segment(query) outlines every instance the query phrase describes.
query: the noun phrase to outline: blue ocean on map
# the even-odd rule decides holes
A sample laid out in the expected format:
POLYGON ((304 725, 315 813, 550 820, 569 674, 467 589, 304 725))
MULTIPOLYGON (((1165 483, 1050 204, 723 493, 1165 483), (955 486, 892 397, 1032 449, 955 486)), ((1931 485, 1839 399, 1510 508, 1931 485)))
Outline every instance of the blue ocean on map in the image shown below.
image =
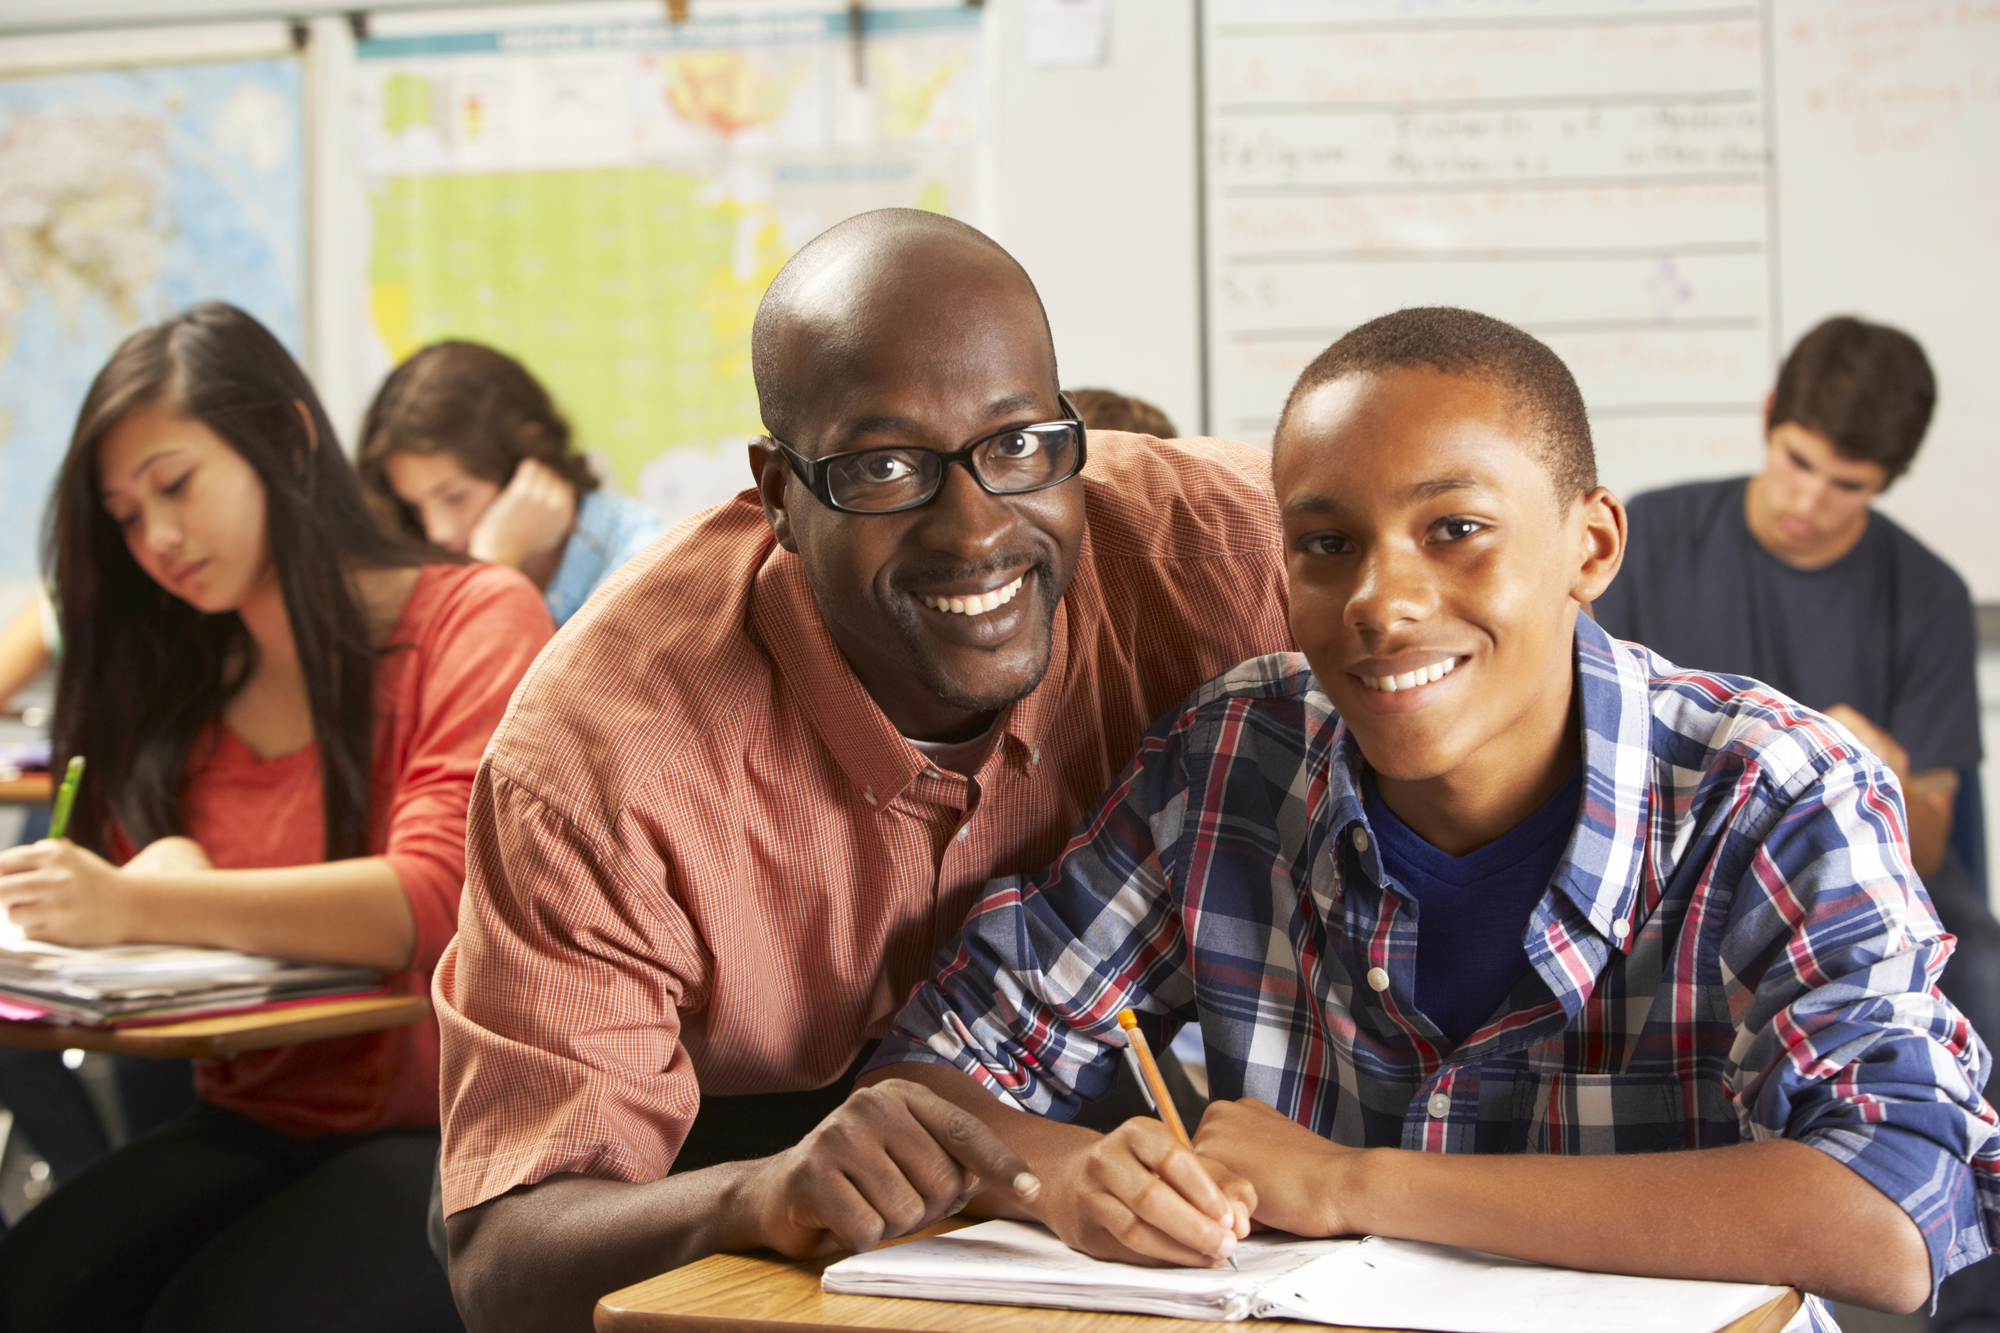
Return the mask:
POLYGON ((278 58, 207 62, 0 79, 0 580, 38 577, 42 510, 90 382, 122 337, 200 300, 225 299, 256 315, 298 356, 303 352, 304 172, 299 61, 278 58))

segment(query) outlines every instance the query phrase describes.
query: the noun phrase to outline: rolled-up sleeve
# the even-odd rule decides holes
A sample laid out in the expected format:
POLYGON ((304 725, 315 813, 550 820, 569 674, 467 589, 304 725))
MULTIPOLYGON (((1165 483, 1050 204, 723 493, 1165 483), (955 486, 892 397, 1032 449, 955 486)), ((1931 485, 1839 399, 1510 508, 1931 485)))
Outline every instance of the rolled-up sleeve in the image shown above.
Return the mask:
POLYGON ((1981 1094, 1991 1068, 1988 1049, 1936 986, 1955 942, 1942 929, 1908 862, 1903 810, 1892 776, 1858 754, 1833 764, 1779 806, 1737 896, 1743 912, 1725 938, 1722 959, 1739 1052, 1731 1082, 1750 1137, 1796 1139, 1841 1160, 1905 1209, 1927 1240, 1935 1281, 1992 1252, 2000 1223, 2000 1145, 1993 1111, 1981 1094))
POLYGON ((442 1037, 441 1098, 445 1209, 451 1213, 566 1171, 637 1183, 666 1175, 699 1106, 699 1087, 680 1035, 683 964, 693 947, 687 919, 665 887, 664 865, 639 866, 607 829, 583 829, 488 758, 474 786, 467 837, 467 882, 458 933, 435 974, 434 999, 442 1037))

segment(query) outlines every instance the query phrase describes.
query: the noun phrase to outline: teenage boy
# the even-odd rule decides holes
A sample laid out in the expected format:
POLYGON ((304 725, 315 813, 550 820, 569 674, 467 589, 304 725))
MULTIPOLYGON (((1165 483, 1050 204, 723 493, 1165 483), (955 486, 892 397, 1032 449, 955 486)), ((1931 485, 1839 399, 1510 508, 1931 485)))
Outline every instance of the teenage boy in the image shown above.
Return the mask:
POLYGON ((1932 984, 1950 950, 1910 869, 1901 803, 1888 769, 1825 719, 1750 681, 1683 671, 1577 616, 1617 573, 1627 524, 1619 501, 1598 485, 1581 396, 1558 358, 1520 330, 1463 310, 1407 310, 1354 329, 1307 368, 1281 416, 1274 461, 1298 654, 1257 658, 1211 682, 1150 729, 1134 761, 1044 876, 996 880, 969 916, 957 952, 901 1013, 869 1076, 919 1082, 982 1118, 1030 1165, 1026 1191, 996 1185, 994 1207, 1040 1218, 1076 1248, 1107 1257, 1198 1264, 1226 1257, 1252 1220, 1305 1235, 1378 1232, 1595 1270, 1782 1283, 1877 1307, 1913 1309, 1941 1275, 1988 1253, 2000 1211, 2000 1140, 1982 1095, 1986 1051, 1932 984), (1147 1118, 1100 1137, 1059 1121, 1114 1076, 1116 1013, 1129 1006, 1157 1029, 1200 1023, 1214 1098, 1190 1154, 1147 1118))
POLYGON ((1915 868, 1928 881, 1945 861, 1958 771, 1981 760, 1974 610, 1967 586, 1947 564, 1871 504, 1913 464, 1936 402, 1934 376, 1921 346, 1901 330, 1838 316, 1809 331, 1791 351, 1765 404, 1767 457, 1760 475, 1686 484, 1640 495, 1630 503, 1630 542, 1623 570, 1590 610, 1613 636, 1643 643, 1678 663, 1753 677, 1843 722, 1903 778, 1915 868))

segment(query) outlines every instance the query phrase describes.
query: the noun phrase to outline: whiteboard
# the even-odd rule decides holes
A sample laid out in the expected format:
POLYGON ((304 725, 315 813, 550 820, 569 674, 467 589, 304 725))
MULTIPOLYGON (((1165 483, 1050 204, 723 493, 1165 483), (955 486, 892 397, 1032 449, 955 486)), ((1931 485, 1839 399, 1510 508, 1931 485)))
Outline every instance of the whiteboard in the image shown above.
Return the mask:
POLYGON ((1410 304, 1455 304, 1482 310, 1535 332, 1571 365, 1590 409, 1603 480, 1623 496, 1680 480, 1754 471, 1762 457, 1761 404, 1790 342, 1825 316, 1846 311, 1902 326, 1924 342, 1940 378, 1940 408, 1916 468, 1883 505, 1954 564, 1983 601, 2000 600, 2000 545, 1984 537, 1982 518, 2000 498, 2000 377, 1990 369, 2000 339, 2000 4, 1990 0, 1785 0, 1779 5, 1708 0, 1206 0, 1202 21, 1204 352, 1210 430, 1266 443, 1290 384, 1309 359, 1347 328, 1410 304))

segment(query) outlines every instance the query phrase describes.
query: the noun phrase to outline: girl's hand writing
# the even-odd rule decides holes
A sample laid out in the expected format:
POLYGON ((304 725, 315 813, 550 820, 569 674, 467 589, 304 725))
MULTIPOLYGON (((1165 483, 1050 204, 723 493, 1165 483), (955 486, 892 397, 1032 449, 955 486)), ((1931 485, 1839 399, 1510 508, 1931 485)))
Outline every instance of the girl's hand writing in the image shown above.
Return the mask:
POLYGON ((45 840, 0 851, 0 905, 29 938, 49 943, 78 947, 120 944, 132 939, 131 907, 126 882, 119 869, 95 854, 67 840, 45 840))

